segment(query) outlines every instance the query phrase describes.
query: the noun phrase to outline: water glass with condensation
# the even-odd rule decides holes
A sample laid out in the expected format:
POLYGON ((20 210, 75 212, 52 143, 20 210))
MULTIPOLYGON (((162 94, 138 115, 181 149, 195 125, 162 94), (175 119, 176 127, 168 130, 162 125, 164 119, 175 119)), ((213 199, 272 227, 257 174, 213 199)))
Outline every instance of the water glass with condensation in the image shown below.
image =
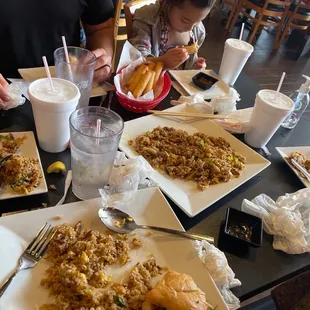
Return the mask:
POLYGON ((99 190, 108 184, 109 179, 124 126, 124 122, 120 116, 114 112, 108 109, 97 107, 86 107, 73 112, 70 117, 70 135, 71 157, 71 166, 73 175, 72 186, 73 193, 80 199, 85 200, 100 197, 99 190), (98 119, 102 120, 99 136, 97 128, 98 119))
POLYGON ((54 53, 54 59, 55 65, 56 77, 62 78, 68 80, 72 82, 79 88, 81 95, 77 109, 79 108, 87 107, 89 103, 90 95, 95 67, 96 61, 96 56, 92 52, 82 48, 69 46, 68 51, 70 63, 66 62, 65 52, 63 47, 56 49, 54 53))

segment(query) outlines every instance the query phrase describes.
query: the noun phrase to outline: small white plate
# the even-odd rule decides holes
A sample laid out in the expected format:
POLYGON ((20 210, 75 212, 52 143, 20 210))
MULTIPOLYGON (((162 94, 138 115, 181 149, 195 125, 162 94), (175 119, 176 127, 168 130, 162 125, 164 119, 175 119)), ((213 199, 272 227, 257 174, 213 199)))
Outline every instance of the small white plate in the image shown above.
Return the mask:
MULTIPOLYGON (((269 166, 270 162, 254 151, 215 123, 209 120, 198 121, 190 124, 182 124, 167 118, 150 115, 126 122, 125 125, 119 148, 130 157, 134 157, 138 155, 128 143, 131 140, 139 135, 152 130, 159 126, 163 126, 172 127, 183 130, 191 134, 197 132, 201 132, 211 136, 224 138, 232 147, 236 151, 246 157, 246 167, 242 172, 240 177, 233 179, 226 183, 222 183, 211 186, 202 192, 197 189, 197 184, 191 181, 187 181, 180 179, 173 179, 163 172, 157 171, 153 173, 152 178, 159 186, 187 215, 191 217, 195 216, 220 199, 225 196, 244 183, 269 166)), ((193 106, 179 105, 165 111, 185 111, 193 106)))
POLYGON ((225 96, 229 94, 229 85, 222 81, 216 73, 212 70, 203 70, 205 71, 197 70, 170 70, 169 72, 177 81, 188 94, 191 95, 199 94, 204 96, 204 99, 212 99, 216 97, 220 97, 225 96), (205 73, 219 80, 219 81, 212 86, 209 90, 202 90, 198 88, 194 85, 191 78, 200 72, 205 73))
MULTIPOLYGON (((42 173, 42 177, 39 184, 37 188, 36 188, 27 195, 25 194, 20 194, 15 192, 8 186, 4 186, 4 188, 0 189, 0 200, 2 200, 20 197, 33 195, 40 194, 48 192, 48 190, 40 158, 37 148, 36 143, 33 132, 11 132, 16 138, 20 137, 25 136, 27 137, 19 149, 16 153, 22 155, 36 159, 38 159, 40 167, 42 173)), ((0 133, 0 135, 5 135, 10 133, 0 133)))
MULTIPOLYGON (((79 220, 89 229, 97 230, 104 232, 105 228, 98 218, 98 210, 101 206, 101 198, 86 201, 9 216, 0 219, 0 237, 5 236, 7 241, 0 246, 0 258, 6 256, 6 260, 0 260, 0 286, 12 270, 26 244, 30 243, 42 225, 46 222, 56 225, 63 223, 76 224, 79 220), (56 222, 55 217, 62 214, 62 220, 56 222)), ((143 246, 131 252, 132 261, 121 268, 113 267, 106 272, 116 281, 125 277, 126 275, 137 262, 145 260, 149 254, 153 254, 158 264, 179 272, 191 275, 199 287, 205 292, 208 302, 219 310, 224 310, 228 309, 213 281, 197 254, 190 240, 180 238, 167 234, 159 233, 146 237, 146 231, 135 231, 142 238, 143 246)), ((15 279, 0 300, 0 309, 10 310, 17 309, 30 310, 39 309, 39 306, 47 302, 51 301, 48 296, 48 290, 40 286, 40 282, 49 265, 43 258, 35 268, 23 271, 15 279)), ((183 228, 160 191, 156 188, 150 188, 137 191, 134 197, 127 205, 120 208, 131 215, 138 223, 166 227, 174 229, 183 230, 183 228)))
POLYGON ((310 158, 310 146, 299 146, 295 147, 276 147, 276 149, 288 166, 293 170, 296 175, 305 186, 306 187, 310 187, 310 183, 307 179, 302 177, 302 173, 298 170, 285 159, 285 158, 290 156, 291 154, 292 153, 298 151, 302 152, 307 158, 310 158))

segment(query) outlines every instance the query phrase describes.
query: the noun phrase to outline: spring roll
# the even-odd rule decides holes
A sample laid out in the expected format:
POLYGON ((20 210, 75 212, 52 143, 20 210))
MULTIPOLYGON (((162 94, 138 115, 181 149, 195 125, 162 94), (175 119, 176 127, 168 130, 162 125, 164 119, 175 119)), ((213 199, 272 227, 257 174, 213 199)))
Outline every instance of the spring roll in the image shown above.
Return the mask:
POLYGON ((143 95, 147 93, 152 90, 155 76, 155 71, 150 71, 151 73, 152 74, 150 79, 143 93, 143 95))
POLYGON ((143 76, 146 72, 147 70, 148 72, 148 67, 144 64, 142 64, 138 70, 134 80, 132 81, 128 87, 128 90, 133 93, 135 89, 139 83, 143 76))
POLYGON ((133 75, 132 75, 128 81, 125 86, 128 88, 129 88, 129 87, 133 82, 136 78, 139 72, 138 68, 137 71, 136 69, 133 75))
POLYGON ((147 86, 152 75, 152 71, 147 71, 143 76, 142 78, 135 89, 133 93, 133 95, 136 99, 142 95, 147 86))
POLYGON ((161 75, 164 65, 162 62, 157 62, 155 68, 155 75, 153 85, 153 89, 155 89, 157 83, 159 79, 159 78, 161 75))
POLYGON ((149 70, 155 70, 156 63, 152 62, 150 64, 149 62, 148 68, 149 66, 149 70))

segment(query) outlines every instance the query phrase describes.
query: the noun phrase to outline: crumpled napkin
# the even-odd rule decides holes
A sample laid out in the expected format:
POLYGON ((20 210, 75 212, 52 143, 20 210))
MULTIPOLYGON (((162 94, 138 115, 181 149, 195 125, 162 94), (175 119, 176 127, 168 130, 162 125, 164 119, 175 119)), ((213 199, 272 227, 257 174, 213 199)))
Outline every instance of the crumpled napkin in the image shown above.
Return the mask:
POLYGON ((136 158, 132 158, 128 159, 123 152, 117 152, 116 158, 114 164, 109 181, 109 185, 99 190, 100 194, 102 198, 102 202, 103 206, 110 205, 116 203, 120 203, 125 204, 130 201, 133 196, 135 191, 137 191, 139 186, 147 187, 156 185, 155 183, 149 179, 151 176, 154 170, 148 162, 141 156, 137 156, 136 158))
POLYGON ((245 199, 242 204, 242 211, 243 211, 256 216, 262 218, 264 222, 264 229, 266 233, 274 235, 273 248, 277 250, 281 250, 289 254, 299 254, 307 252, 310 252, 310 188, 306 188, 293 193, 278 197, 275 203, 269 196, 262 194, 256 197, 251 201, 245 199))
POLYGON ((225 254, 213 245, 205 241, 195 241, 194 243, 199 257, 204 264, 215 283, 220 291, 222 296, 228 307, 232 310, 240 308, 240 302, 238 298, 232 293, 230 289, 237 286, 241 286, 241 282, 235 278, 235 274, 228 264, 225 254))
POLYGON ((171 100, 171 105, 178 105, 184 103, 197 106, 198 111, 199 109, 201 113, 222 114, 226 115, 231 112, 236 110, 236 102, 240 100, 240 96, 238 92, 234 89, 230 87, 229 92, 226 96, 213 98, 210 102, 204 100, 204 96, 200 94, 196 94, 189 96, 182 96, 177 100, 171 100))
POLYGON ((4 110, 8 110, 24 104, 26 100, 22 95, 24 91, 25 86, 24 83, 20 82, 14 82, 8 85, 8 95, 10 98, 11 99, 7 102, 1 102, 1 108, 4 110))
MULTIPOLYGON (((225 119, 213 120, 215 122, 226 130, 232 133, 241 134, 245 133, 249 128, 250 120, 253 108, 250 108, 237 110, 231 106, 228 108, 226 113, 224 113, 225 105, 229 106, 229 99, 225 99, 227 97, 222 97, 223 99, 222 101, 218 99, 214 99, 210 102, 205 101, 203 96, 199 94, 188 96, 182 96, 177 100, 171 100, 171 104, 174 105, 186 104, 195 108, 198 112, 206 114, 213 114, 219 109, 223 115, 232 118, 230 119, 225 119), (229 113, 228 110, 232 110, 229 113)), ((234 95, 240 98, 238 93, 234 95)), ((234 91, 236 90, 230 88, 234 91)), ((180 117, 180 119, 184 119, 180 117)))

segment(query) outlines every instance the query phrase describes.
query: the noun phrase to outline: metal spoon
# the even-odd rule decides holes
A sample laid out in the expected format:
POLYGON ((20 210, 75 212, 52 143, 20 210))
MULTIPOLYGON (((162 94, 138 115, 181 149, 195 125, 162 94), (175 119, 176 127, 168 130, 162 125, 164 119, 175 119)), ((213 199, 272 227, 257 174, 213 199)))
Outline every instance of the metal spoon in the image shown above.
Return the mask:
POLYGON ((124 212, 118 209, 112 208, 103 208, 98 211, 99 217, 105 226, 111 230, 122 234, 126 234, 131 232, 137 229, 143 229, 159 231, 176 235, 182 237, 197 240, 201 240, 199 241, 205 240, 211 243, 214 243, 214 238, 212 237, 197 234, 193 234, 181 231, 166 228, 162 228, 153 226, 140 225, 136 224, 133 218, 124 212))

